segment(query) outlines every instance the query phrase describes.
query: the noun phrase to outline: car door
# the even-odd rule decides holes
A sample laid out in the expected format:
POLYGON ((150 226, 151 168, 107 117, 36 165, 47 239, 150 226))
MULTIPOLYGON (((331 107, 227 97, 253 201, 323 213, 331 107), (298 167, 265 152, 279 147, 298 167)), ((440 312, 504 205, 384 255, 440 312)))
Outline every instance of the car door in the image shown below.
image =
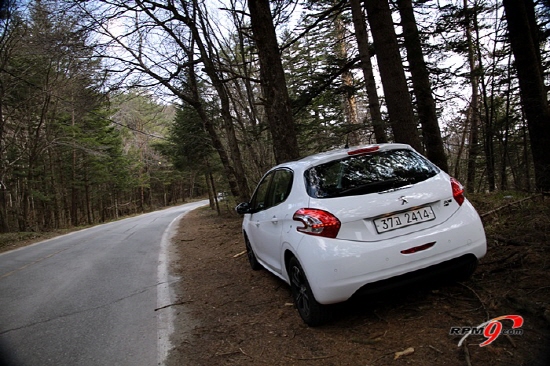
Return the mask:
POLYGON ((252 203, 260 209, 252 213, 249 222, 248 234, 254 250, 257 257, 270 269, 278 273, 282 272, 281 254, 282 242, 281 244, 282 222, 288 215, 284 209, 285 207, 283 203, 289 195, 292 181, 292 172, 287 169, 280 169, 272 172, 260 183, 252 203), (259 204, 263 200, 263 205, 259 204))

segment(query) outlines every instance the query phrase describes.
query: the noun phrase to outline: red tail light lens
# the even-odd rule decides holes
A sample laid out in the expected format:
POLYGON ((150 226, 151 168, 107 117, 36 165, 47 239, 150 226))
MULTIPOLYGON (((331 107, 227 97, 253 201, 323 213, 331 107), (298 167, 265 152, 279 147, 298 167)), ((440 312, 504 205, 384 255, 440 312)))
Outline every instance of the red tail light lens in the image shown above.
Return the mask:
POLYGON ((317 209, 302 208, 295 212, 293 216, 293 220, 302 222, 304 226, 296 228, 298 231, 306 234, 331 238, 335 238, 338 234, 341 224, 339 220, 335 216, 328 212, 323 210, 317 209))
POLYGON ((459 181, 452 177, 451 178, 451 185, 453 196, 455 200, 459 205, 460 206, 462 205, 465 199, 464 193, 464 189, 462 185, 459 181))

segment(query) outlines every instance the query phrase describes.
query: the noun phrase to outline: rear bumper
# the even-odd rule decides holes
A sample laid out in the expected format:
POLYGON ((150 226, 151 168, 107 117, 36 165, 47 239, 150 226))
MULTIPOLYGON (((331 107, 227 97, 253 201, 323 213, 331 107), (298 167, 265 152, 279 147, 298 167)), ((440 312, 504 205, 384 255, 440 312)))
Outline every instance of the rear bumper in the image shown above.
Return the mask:
POLYGON ((473 271, 477 267, 478 259, 473 254, 468 254, 463 256, 456 258, 425 268, 383 280, 367 284, 363 286, 354 293, 353 297, 361 297, 389 291, 415 284, 438 283, 449 278, 456 278, 456 276, 469 271, 473 271))
POLYGON ((450 220, 440 227, 394 238, 375 242, 366 242, 321 238, 303 234, 296 254, 306 274, 315 297, 319 303, 328 304, 345 301, 358 292, 367 293, 371 287, 387 287, 392 282, 405 284, 419 280, 431 274, 446 276, 455 272, 461 267, 484 256, 486 252, 486 240, 483 226, 474 208, 461 210, 450 220), (412 254, 403 254, 402 251, 427 244, 435 243, 432 247, 412 254), (365 286, 379 281, 378 285, 365 286))

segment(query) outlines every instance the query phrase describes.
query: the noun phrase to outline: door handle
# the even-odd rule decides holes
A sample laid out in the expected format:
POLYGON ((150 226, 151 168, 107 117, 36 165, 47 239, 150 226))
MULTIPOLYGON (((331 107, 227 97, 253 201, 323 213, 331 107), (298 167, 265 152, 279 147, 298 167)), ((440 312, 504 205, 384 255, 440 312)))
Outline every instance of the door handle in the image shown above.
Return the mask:
POLYGON ((260 222, 258 219, 255 223, 256 227, 259 227, 260 226, 260 222))
POLYGON ((271 220, 271 221, 273 224, 277 224, 278 222, 278 220, 276 216, 273 216, 271 220))

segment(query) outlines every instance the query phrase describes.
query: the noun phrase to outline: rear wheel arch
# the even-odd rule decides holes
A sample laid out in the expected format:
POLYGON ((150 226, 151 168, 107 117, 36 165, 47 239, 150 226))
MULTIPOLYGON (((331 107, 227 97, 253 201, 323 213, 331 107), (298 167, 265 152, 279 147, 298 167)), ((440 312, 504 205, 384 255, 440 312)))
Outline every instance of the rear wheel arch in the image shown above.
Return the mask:
POLYGON ((295 254, 289 249, 286 249, 284 253, 284 267, 290 284, 290 272, 289 267, 290 261, 292 258, 296 258, 295 254))
POLYGON ((304 270, 297 258, 289 252, 287 271, 289 278, 292 296, 294 301, 294 304, 304 322, 310 326, 318 326, 323 324, 330 320, 333 315, 329 306, 318 303, 315 298, 304 270))

